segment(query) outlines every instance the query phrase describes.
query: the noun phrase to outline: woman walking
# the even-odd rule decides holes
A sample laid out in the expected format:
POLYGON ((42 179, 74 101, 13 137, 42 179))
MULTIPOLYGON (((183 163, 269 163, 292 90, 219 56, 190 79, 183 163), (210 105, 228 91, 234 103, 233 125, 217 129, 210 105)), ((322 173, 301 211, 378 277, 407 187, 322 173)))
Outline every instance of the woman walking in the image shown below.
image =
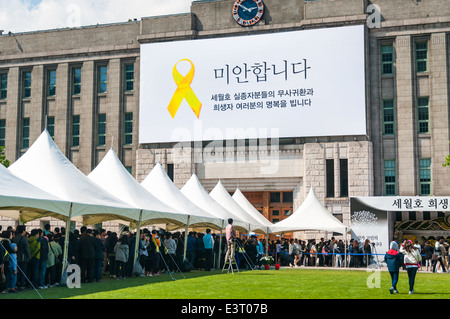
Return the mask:
POLYGON ((415 278, 421 259, 420 253, 410 240, 409 240, 404 243, 400 249, 400 251, 404 256, 404 263, 406 267, 407 272, 409 281, 409 294, 414 294, 414 288, 415 278))

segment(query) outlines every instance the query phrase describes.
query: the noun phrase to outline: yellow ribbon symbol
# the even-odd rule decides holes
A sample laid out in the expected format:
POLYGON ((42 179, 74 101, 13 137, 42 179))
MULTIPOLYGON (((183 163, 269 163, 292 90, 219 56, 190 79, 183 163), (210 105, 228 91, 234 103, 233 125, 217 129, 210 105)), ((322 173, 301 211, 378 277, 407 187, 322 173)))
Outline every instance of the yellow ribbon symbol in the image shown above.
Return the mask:
POLYGON ((199 117, 202 104, 201 103, 190 86, 193 80, 194 75, 195 71, 194 64, 188 59, 182 59, 176 63, 173 69, 173 78, 176 84, 177 84, 177 88, 167 108, 173 119, 180 106, 183 99, 184 98, 191 108, 197 117, 198 119, 199 117), (178 71, 176 67, 181 61, 186 61, 191 64, 191 68, 186 76, 182 76, 178 71))

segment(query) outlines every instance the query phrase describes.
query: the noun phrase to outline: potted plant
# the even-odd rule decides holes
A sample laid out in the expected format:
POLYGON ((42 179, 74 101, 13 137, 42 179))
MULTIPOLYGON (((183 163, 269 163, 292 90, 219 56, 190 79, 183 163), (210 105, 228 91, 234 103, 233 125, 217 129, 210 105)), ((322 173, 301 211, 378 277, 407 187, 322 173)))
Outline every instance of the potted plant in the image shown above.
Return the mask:
POLYGON ((265 255, 267 256, 263 256, 260 260, 263 265, 264 265, 266 270, 268 270, 270 269, 270 265, 272 265, 274 264, 274 260, 272 256, 271 256, 265 255))

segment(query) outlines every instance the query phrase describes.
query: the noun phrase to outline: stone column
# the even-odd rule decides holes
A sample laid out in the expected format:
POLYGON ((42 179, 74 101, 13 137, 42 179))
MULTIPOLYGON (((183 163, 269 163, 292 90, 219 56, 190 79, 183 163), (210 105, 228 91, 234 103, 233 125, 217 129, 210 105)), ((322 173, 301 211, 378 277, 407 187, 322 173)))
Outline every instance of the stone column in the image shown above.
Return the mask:
POLYGON ((445 162, 445 157, 450 154, 449 117, 449 101, 448 62, 447 35, 444 33, 436 33, 431 35, 431 45, 430 49, 432 56, 430 60, 430 77, 431 83, 430 106, 430 128, 432 145, 431 150, 432 193, 437 196, 448 196, 449 189, 450 169, 441 165, 445 162))
POLYGON ((415 195, 417 192, 416 157, 416 147, 417 135, 415 122, 416 106, 413 89, 412 66, 412 56, 413 52, 411 52, 413 46, 410 35, 398 36, 396 40, 396 58, 397 110, 397 124, 398 146, 397 155, 398 173, 398 195, 415 195))

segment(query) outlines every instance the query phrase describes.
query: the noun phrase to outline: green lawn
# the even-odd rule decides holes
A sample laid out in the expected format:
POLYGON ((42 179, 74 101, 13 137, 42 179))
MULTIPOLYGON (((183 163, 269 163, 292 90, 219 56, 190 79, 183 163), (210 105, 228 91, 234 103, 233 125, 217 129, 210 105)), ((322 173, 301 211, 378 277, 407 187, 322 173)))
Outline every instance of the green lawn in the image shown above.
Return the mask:
MULTIPOLYGON (((450 275, 419 272, 417 276, 414 295, 408 295, 408 280, 406 272, 401 271, 398 289, 401 294, 389 295, 390 281, 389 273, 385 271, 369 272, 365 270, 299 269, 282 268, 281 270, 242 271, 234 274, 218 271, 211 272, 193 271, 184 274, 185 279, 179 274, 174 274, 175 281, 167 274, 155 277, 128 278, 124 280, 118 280, 106 278, 100 283, 83 284, 80 289, 63 287, 58 287, 38 290, 43 299, 59 299, 64 298, 85 299, 405 299, 450 299, 450 275)), ((15 294, 1 295, 0 299, 40 299, 39 295, 33 289, 15 294)))

